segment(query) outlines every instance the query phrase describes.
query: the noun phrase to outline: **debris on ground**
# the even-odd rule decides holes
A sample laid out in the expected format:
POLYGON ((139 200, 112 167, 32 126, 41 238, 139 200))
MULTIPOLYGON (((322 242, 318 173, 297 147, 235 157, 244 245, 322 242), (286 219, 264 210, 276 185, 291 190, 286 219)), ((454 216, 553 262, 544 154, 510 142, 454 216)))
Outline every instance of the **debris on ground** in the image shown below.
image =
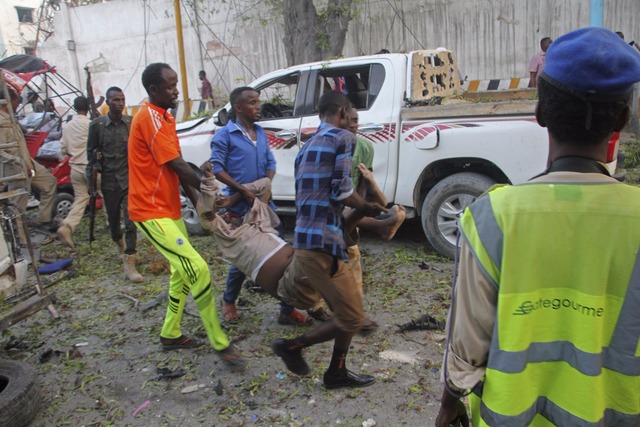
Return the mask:
POLYGON ((189 386, 182 388, 181 390, 181 394, 187 394, 195 392, 202 389, 206 388, 206 385, 204 384, 197 384, 189 386))
POLYGON ((178 378, 183 376, 187 373, 184 369, 180 368, 173 370, 172 370, 168 368, 164 367, 162 368, 157 368, 157 372, 158 376, 154 379, 157 380, 163 379, 178 378))
POLYGON ((446 325, 446 320, 439 320, 429 315, 424 315, 401 325, 397 325, 399 329, 398 332, 402 332, 416 330, 444 330, 446 325))
POLYGON ((6 343, 4 348, 5 350, 18 349, 26 348, 26 345, 22 341, 18 339, 13 335, 12 334, 9 338, 8 342, 6 343))
POLYGON ((370 418, 362 422, 362 427, 373 427, 377 425, 376 421, 374 419, 370 418))
POLYGON ((47 348, 39 357, 39 363, 42 364, 48 362, 54 355, 58 356, 64 353, 63 352, 58 350, 48 349, 47 348))
POLYGON ((379 358, 386 360, 394 361, 402 363, 411 364, 415 364, 416 360, 415 356, 400 352, 392 350, 386 350, 379 353, 379 358))
POLYGON ((160 305, 161 304, 168 298, 168 291, 164 291, 152 301, 140 307, 140 311, 144 313, 145 312, 160 305))
POLYGON ((218 380, 218 381, 215 387, 214 388, 214 392, 217 394, 215 395, 221 396, 223 393, 223 388, 221 380, 218 380))
POLYGON ((443 270, 437 267, 431 265, 424 261, 423 261, 417 266, 421 269, 430 271, 443 272, 443 270))
POLYGON ((134 417, 141 411, 145 408, 149 406, 150 406, 151 402, 150 400, 147 400, 139 406, 132 414, 132 417, 134 417))

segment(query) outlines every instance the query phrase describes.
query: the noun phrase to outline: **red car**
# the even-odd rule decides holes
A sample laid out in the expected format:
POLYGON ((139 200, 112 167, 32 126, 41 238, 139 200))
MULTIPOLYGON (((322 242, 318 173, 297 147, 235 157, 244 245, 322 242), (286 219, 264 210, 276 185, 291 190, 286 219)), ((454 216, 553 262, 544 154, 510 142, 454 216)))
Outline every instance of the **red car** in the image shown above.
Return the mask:
MULTIPOLYGON (((54 157, 37 157, 38 150, 46 138, 47 132, 32 132, 25 135, 28 149, 32 158, 36 159, 39 163, 49 169, 57 181, 57 194, 54 206, 54 216, 64 219, 68 214, 74 199, 73 189, 70 177, 70 167, 69 162, 70 156, 67 156, 61 161, 54 157)), ((96 208, 100 209, 102 206, 102 198, 97 198, 96 208)))

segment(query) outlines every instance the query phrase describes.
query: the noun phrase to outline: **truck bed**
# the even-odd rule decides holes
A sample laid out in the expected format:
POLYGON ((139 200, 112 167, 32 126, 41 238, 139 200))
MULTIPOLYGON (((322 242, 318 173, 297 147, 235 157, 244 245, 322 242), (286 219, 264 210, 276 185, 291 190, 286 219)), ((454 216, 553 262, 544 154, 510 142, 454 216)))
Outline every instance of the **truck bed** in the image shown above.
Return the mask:
POLYGON ((494 91, 467 93, 459 97, 444 99, 442 104, 425 106, 411 106, 401 109, 401 116, 403 120, 448 118, 494 116, 533 116, 537 100, 532 99, 536 91, 530 90, 509 90, 507 91, 494 91))

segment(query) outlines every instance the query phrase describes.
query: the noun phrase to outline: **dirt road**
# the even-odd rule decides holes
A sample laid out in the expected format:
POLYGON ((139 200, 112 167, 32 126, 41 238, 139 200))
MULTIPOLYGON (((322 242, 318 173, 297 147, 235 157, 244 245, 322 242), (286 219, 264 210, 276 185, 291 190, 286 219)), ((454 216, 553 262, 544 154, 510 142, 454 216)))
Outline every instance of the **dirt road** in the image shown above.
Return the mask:
MULTIPOLYGON (((378 333, 354 339, 348 361, 350 369, 374 374, 378 381, 366 389, 326 391, 321 379, 333 349, 329 343, 306 350, 304 355, 312 368, 311 374, 305 378, 288 373, 280 359, 272 354, 268 344, 276 337, 294 337, 305 328, 277 325, 277 302, 264 294, 242 291, 241 321, 235 325, 225 325, 230 336, 249 361, 247 371, 237 374, 227 371, 211 348, 164 353, 160 351, 158 337, 165 310, 165 304, 144 312, 139 309, 167 289, 168 269, 162 257, 144 240, 140 240, 141 270, 147 280, 142 285, 126 282, 114 245, 109 241, 105 224, 100 223, 92 249, 86 242, 87 231, 85 222, 73 233, 80 253, 73 262, 78 276, 64 280, 49 288, 57 293, 60 319, 54 321, 46 309, 13 327, 1 340, 0 358, 23 360, 38 368, 43 400, 35 426, 85 425, 180 426, 361 426, 368 420, 374 420, 378 426, 431 425, 435 417, 440 390, 439 380, 444 338, 443 331, 416 331, 399 333, 396 326, 427 313, 443 319, 448 305, 452 263, 436 255, 424 238, 418 221, 405 224, 392 242, 384 242, 372 235, 363 235, 361 245, 365 278, 365 308, 381 325, 378 333), (6 350, 11 334, 20 347, 6 350), (162 374, 180 374, 175 378, 162 378, 162 374)), ((217 300, 221 296, 228 266, 209 237, 193 238, 194 245, 210 263, 217 300)), ((205 339, 194 303, 190 300, 183 323, 184 332, 205 339)), ((64 249, 56 242, 42 248, 43 257, 66 258, 64 249)), ((287 238, 292 238, 290 223, 287 238)))

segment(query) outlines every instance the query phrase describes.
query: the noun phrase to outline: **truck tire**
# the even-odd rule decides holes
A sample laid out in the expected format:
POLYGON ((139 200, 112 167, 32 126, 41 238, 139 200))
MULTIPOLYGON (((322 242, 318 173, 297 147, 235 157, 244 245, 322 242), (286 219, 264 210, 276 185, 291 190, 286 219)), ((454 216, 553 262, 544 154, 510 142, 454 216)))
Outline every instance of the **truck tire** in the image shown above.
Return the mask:
POLYGON ((429 242, 437 252, 446 257, 453 259, 455 256, 458 231, 458 221, 464 210, 468 206, 479 196, 495 184, 495 180, 477 173, 465 172, 448 176, 433 187, 426 196, 421 211, 421 218, 423 230, 429 242))
MULTIPOLYGON (((184 193, 181 186, 180 190, 181 212, 182 219, 184 220, 187 231, 189 235, 201 235, 205 234, 203 229, 200 223, 199 216, 195 208, 189 199, 184 193)), ((189 164, 196 175, 200 178, 202 177, 202 171, 197 167, 195 165, 189 164)), ((199 196, 198 190, 192 189, 194 191, 196 198, 199 196)))
POLYGON ((182 219, 184 220, 187 231, 189 235, 203 235, 204 231, 200 223, 199 217, 197 212, 195 208, 189 199, 189 198, 182 194, 180 195, 181 205, 181 211, 182 219))
POLYGON ((36 415, 39 408, 40 396, 40 391, 36 381, 36 372, 31 366, 23 362, 10 360, 0 360, 0 426, 22 427, 29 425, 36 415))

